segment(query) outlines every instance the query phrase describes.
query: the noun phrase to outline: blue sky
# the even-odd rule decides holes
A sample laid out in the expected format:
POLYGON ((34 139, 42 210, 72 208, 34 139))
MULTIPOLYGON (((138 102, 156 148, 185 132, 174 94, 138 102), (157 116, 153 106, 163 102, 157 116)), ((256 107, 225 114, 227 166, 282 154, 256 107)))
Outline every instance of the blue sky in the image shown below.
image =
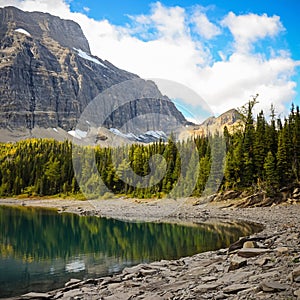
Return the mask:
POLYGON ((51 13, 60 17, 74 20, 80 24, 90 43, 92 54, 109 61, 119 67, 135 73, 144 78, 162 78, 183 84, 197 93, 203 98, 212 110, 217 115, 229 109, 241 106, 256 93, 260 94, 257 110, 262 109, 268 111, 272 102, 279 114, 286 114, 292 102, 300 106, 300 40, 298 30, 299 24, 300 0, 254 0, 250 1, 236 0, 201 0, 197 1, 187 0, 172 1, 168 0, 157 1, 135 0, 118 1, 74 0, 0 0, 0 6, 14 5, 24 10, 37 10, 51 13))
MULTIPOLYGON (((238 14, 245 14, 250 13, 261 14, 266 13, 269 15, 278 15, 286 29, 286 32, 284 37, 287 44, 292 53, 292 57, 295 59, 300 59, 299 19, 300 9, 300 1, 296 0, 263 0, 265 1, 257 0, 248 1, 234 0, 226 1, 220 0, 210 1, 212 0, 191 1, 185 0, 177 1, 163 0, 162 3, 167 6, 181 6, 187 8, 191 8, 196 5, 207 6, 213 6, 215 7, 213 16, 215 19, 222 18, 227 12, 232 11, 238 14)), ((85 0, 75 0, 70 2, 70 7, 73 12, 80 12, 84 13, 90 17, 99 20, 104 19, 108 19, 111 23, 122 26, 130 21, 127 15, 137 15, 147 13, 152 5, 156 1, 136 0, 128 0, 124 1, 116 0, 105 1, 85 0)))
MULTIPOLYGON (((266 0, 242 1, 238 0, 224 1, 212 1, 208 0, 196 1, 183 0, 179 1, 165 0, 160 2, 165 6, 170 7, 178 6, 184 8, 188 11, 199 5, 207 9, 207 16, 214 22, 220 21, 229 12, 233 12, 237 15, 255 14, 260 15, 266 14, 270 17, 276 15, 280 17, 280 21, 284 28, 276 38, 272 37, 259 42, 255 46, 256 51, 270 57, 269 47, 274 47, 274 49, 284 49, 290 52, 290 57, 294 60, 300 60, 300 43, 299 30, 297 24, 299 24, 300 5, 300 1, 296 0, 266 0)), ((84 12, 90 17, 98 20, 107 19, 111 23, 120 26, 125 26, 132 21, 129 16, 148 14, 154 2, 142 0, 138 1, 133 0, 125 1, 118 1, 114 0, 108 1, 97 1, 89 0, 85 1, 75 0, 70 3, 71 10, 84 12)), ((216 39, 210 42, 210 46, 214 61, 220 60, 218 53, 224 46, 231 37, 224 33, 216 39)), ((291 78, 298 85, 295 88, 296 93, 291 100, 297 104, 300 104, 300 89, 299 66, 297 70, 291 78)), ((287 101, 284 106, 289 106, 291 101, 287 101)))

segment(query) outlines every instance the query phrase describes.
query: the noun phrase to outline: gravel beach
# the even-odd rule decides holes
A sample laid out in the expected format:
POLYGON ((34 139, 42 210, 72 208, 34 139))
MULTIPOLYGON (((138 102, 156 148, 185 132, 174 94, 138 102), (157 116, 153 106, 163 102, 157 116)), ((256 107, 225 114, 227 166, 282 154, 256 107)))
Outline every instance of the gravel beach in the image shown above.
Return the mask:
POLYGON ((237 208, 233 206, 234 200, 216 202, 202 203, 193 198, 174 200, 170 199, 152 200, 120 199, 84 201, 57 199, 30 199, 26 200, 12 199, 0 199, 0 205, 16 205, 54 208, 61 212, 69 212, 81 215, 91 215, 128 220, 159 221, 183 223, 188 222, 202 222, 213 219, 248 221, 263 224, 263 230, 248 237, 243 237, 229 248, 197 254, 191 257, 186 257, 171 261, 166 260, 125 268, 121 273, 103 278, 90 279, 85 281, 71 280, 64 288, 46 293, 39 293, 33 292, 22 296, 17 299, 153 299, 300 299, 300 204, 282 204, 269 207, 237 208))

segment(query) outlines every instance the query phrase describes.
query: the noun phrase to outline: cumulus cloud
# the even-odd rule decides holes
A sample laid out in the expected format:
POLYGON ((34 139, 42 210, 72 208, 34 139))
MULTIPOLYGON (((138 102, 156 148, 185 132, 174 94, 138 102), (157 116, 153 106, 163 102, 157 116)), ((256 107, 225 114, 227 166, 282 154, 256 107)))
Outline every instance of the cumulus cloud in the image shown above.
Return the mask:
POLYGON ((216 36, 220 34, 221 32, 220 28, 215 24, 209 21, 209 20, 205 13, 201 12, 202 11, 197 10, 194 14, 192 18, 192 23, 194 23, 196 28, 196 32, 200 35, 209 40, 216 36))
POLYGON ((235 44, 237 51, 249 51, 253 45, 257 40, 276 36, 279 32, 285 30, 281 22, 279 16, 275 16, 269 17, 265 14, 261 15, 251 13, 249 14, 236 16, 232 11, 222 20, 221 24, 229 28, 235 40, 235 44))
POLYGON ((237 107, 241 105, 241 98, 244 102, 257 93, 260 95, 258 100, 260 101, 259 109, 269 110, 271 103, 275 104, 278 111, 284 111, 286 102, 290 102, 295 94, 295 83, 290 79, 295 63, 293 60, 282 55, 276 56, 266 61, 261 55, 254 55, 250 56, 245 54, 235 53, 226 61, 215 62, 212 66, 201 70, 202 84, 207 88, 202 91, 204 99, 213 99, 213 106, 218 105, 218 110, 223 111, 228 109, 228 102, 233 107, 237 107))
POLYGON ((62 0, 50 0, 52 1, 44 0, 24 0, 26 1, 20 0, 0 0, 0 7, 6 6, 11 5, 9 6, 14 6, 26 11, 36 11, 47 12, 58 16, 63 17, 69 16, 70 9, 68 3, 62 0))
POLYGON ((117 66, 137 74, 145 78, 161 78, 176 81, 191 88, 203 98, 215 113, 219 114, 229 109, 241 106, 256 93, 260 93, 258 109, 269 108, 272 102, 276 107, 278 112, 284 111, 286 103, 290 103, 294 99, 296 83, 292 79, 299 62, 293 60, 287 49, 277 49, 272 46, 272 39, 285 30, 278 16, 272 16, 251 14, 239 15, 229 12, 219 24, 209 19, 207 11, 197 8, 191 11, 178 6, 168 7, 158 2, 152 4, 149 13, 135 16, 129 16, 127 24, 122 27, 113 25, 107 20, 94 20, 81 13, 71 12, 67 1, 60 0, 0 0, 0 6, 13 5, 25 10, 36 10, 45 11, 64 18, 72 19, 80 24, 90 43, 91 50, 93 54, 110 61, 117 66), (254 51, 256 43, 265 39, 268 43, 269 53, 263 52, 259 53, 254 51))

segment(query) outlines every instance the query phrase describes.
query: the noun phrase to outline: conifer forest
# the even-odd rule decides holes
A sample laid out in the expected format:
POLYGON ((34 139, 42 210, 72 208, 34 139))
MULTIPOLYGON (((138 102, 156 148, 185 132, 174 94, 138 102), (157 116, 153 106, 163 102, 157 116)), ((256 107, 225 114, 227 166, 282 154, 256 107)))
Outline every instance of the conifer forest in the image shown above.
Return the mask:
POLYGON ((30 139, 12 143, 0 143, 0 197, 8 197, 21 195, 25 197, 34 196, 73 196, 81 194, 80 186, 85 185, 85 191, 89 191, 90 197, 109 196, 101 193, 101 185, 105 184, 106 188, 113 194, 141 198, 162 197, 169 194, 174 188, 183 172, 182 168, 185 164, 184 159, 179 154, 183 152, 187 153, 196 144, 197 154, 194 158, 190 156, 188 163, 198 165, 196 176, 187 170, 184 174, 185 186, 189 186, 188 182, 197 179, 192 185, 192 196, 200 196, 204 191, 209 192, 210 186, 218 186, 218 190, 239 190, 264 191, 270 196, 274 195, 283 188, 299 182, 300 174, 300 114, 299 107, 291 107, 289 115, 284 118, 277 118, 272 108, 270 117, 266 117, 262 110, 257 116, 253 116, 254 101, 249 101, 243 114, 244 126, 229 131, 225 126, 223 135, 215 133, 211 136, 195 136, 183 141, 176 141, 174 136, 170 136, 168 142, 159 141, 151 144, 136 144, 115 148, 95 146, 80 147, 81 154, 87 156, 94 156, 98 172, 102 180, 100 184, 97 176, 89 176, 91 167, 87 164, 80 167, 79 173, 75 177, 72 156, 72 151, 79 151, 77 147, 73 147, 72 142, 67 140, 63 142, 44 139, 30 139), (151 184, 151 177, 149 186, 135 186, 130 183, 130 179, 124 181, 121 173, 129 169, 142 177, 150 173, 149 159, 157 153, 165 159, 166 169, 162 179, 151 184), (216 152, 224 145, 224 154, 216 152), (119 168, 114 168, 117 160, 119 168), (81 185, 77 184, 79 178, 81 185))

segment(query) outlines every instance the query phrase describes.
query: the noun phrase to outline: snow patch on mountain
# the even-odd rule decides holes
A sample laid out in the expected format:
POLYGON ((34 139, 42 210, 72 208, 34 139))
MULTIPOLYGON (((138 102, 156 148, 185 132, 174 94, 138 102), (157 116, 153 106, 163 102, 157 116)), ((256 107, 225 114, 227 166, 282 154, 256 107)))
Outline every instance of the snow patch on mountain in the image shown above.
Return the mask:
POLYGON ((103 66, 101 67, 107 68, 107 66, 102 63, 97 59, 93 57, 92 57, 85 52, 80 49, 74 48, 73 48, 76 52, 77 50, 78 55, 83 58, 87 60, 91 61, 97 64, 103 66))
POLYGON ((167 138, 166 134, 162 131, 148 131, 142 134, 138 135, 138 136, 132 133, 123 133, 119 130, 115 128, 110 128, 109 130, 116 135, 117 135, 130 140, 133 141, 141 142, 146 143, 154 142, 160 140, 166 141, 168 139, 167 138))
POLYGON ((22 28, 17 28, 19 29, 15 29, 15 32, 18 32, 28 36, 32 36, 31 35, 29 32, 22 28))
POLYGON ((80 139, 85 138, 87 136, 87 132, 77 129, 75 130, 68 131, 69 134, 74 137, 80 139))

